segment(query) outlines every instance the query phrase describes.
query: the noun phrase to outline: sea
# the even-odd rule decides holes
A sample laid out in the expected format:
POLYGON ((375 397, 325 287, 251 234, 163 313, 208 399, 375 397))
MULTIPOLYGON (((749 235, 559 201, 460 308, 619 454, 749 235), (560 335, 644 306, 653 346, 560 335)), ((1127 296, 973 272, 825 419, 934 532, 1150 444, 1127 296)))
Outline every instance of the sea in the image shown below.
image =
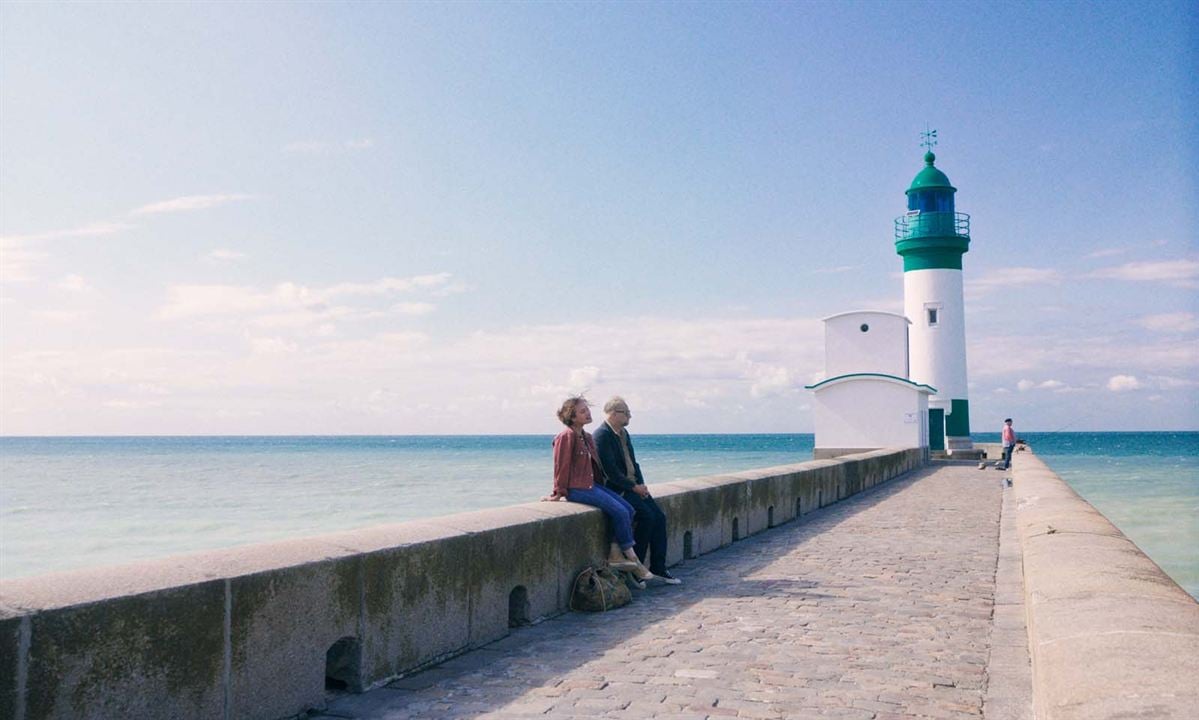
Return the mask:
MULTIPOLYGON (((0 437, 0 578, 14 578, 337 531, 535 501, 551 489, 551 435, 508 436, 0 437)), ((1193 596, 1199 597, 1199 432, 1063 433, 1021 433, 1040 457, 1113 522, 1193 596)), ((812 434, 635 435, 639 460, 649 483, 810 461, 814 439, 812 434)), ((976 441, 998 442, 998 434, 978 434, 976 441)))

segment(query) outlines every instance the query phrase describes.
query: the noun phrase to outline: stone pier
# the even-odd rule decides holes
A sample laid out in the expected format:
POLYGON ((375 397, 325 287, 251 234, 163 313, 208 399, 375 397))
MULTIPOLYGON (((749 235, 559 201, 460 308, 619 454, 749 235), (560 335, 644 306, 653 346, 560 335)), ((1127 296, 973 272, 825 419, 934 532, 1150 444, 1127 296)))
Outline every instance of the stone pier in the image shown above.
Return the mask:
POLYGON ((958 464, 926 468, 705 557, 673 568, 683 586, 658 586, 636 593, 632 605, 604 614, 566 614, 514 632, 509 638, 368 693, 335 699, 321 718, 578 718, 839 718, 867 720, 918 718, 1013 720, 1032 717, 1031 677, 1023 617, 1018 540, 1010 523, 1012 489, 1005 489, 1004 474, 958 464))

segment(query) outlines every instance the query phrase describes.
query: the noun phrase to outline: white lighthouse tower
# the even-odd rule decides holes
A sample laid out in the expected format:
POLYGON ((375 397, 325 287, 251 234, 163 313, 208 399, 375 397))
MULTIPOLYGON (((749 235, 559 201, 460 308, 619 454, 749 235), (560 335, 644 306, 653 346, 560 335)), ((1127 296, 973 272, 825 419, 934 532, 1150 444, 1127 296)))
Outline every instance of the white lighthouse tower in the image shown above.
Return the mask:
POLYGON ((954 196, 956 191, 945 174, 933 165, 936 130, 925 132, 925 167, 917 174, 906 193, 908 212, 895 220, 895 248, 904 261, 904 313, 911 322, 909 329, 910 377, 914 382, 934 386, 938 393, 929 400, 929 449, 934 452, 947 451, 951 454, 965 454, 973 448, 970 435, 965 334, 962 259, 969 246, 969 215, 955 211, 954 196))

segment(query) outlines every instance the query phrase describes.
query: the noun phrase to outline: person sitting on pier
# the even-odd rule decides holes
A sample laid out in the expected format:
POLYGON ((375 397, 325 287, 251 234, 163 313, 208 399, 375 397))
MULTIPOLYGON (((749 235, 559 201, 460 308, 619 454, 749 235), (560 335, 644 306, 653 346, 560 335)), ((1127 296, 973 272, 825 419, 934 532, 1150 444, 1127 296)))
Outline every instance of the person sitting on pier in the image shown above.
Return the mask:
POLYGON ((634 531, 635 553, 641 562, 645 562, 647 549, 650 557, 649 571, 668 584, 677 585, 682 583, 666 570, 667 547, 667 518, 649 492, 639 465, 636 460, 633 444, 626 429, 632 417, 627 402, 619 396, 613 396, 603 407, 607 419, 593 434, 608 488, 621 494, 622 498, 635 509, 634 531))
POLYGON ((553 443, 553 492, 544 501, 566 500, 593 506, 604 512, 614 528, 616 540, 610 547, 609 563, 616 569, 631 571, 639 581, 654 579, 654 575, 642 565, 635 554, 632 527, 635 509, 618 494, 603 485, 604 476, 593 437, 584 428, 592 419, 589 404, 583 396, 573 396, 564 401, 558 412, 558 418, 568 428, 557 435, 553 443))

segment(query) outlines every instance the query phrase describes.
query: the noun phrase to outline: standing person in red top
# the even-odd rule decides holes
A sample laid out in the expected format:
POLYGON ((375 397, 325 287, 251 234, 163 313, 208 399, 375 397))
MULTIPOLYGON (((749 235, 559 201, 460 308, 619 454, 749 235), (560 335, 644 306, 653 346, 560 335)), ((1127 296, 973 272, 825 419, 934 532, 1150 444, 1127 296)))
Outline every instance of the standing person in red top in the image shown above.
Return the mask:
POLYGON ((1004 470, 1010 469, 1012 455, 1016 442, 1016 435, 1013 426, 1013 421, 1010 417, 1004 420, 1004 426, 1001 432, 1001 436, 1003 451, 1004 470))
POLYGON ((558 418, 567 428, 556 437, 553 444, 554 470, 553 493, 542 500, 555 501, 563 499, 596 507, 605 513, 615 529, 616 541, 610 551, 609 563, 614 567, 631 571, 639 581, 654 579, 654 575, 640 563, 634 551, 634 539, 632 529, 634 509, 627 501, 603 485, 603 472, 593 438, 583 427, 592 421, 589 405, 583 396, 575 396, 565 400, 558 412, 558 418))

